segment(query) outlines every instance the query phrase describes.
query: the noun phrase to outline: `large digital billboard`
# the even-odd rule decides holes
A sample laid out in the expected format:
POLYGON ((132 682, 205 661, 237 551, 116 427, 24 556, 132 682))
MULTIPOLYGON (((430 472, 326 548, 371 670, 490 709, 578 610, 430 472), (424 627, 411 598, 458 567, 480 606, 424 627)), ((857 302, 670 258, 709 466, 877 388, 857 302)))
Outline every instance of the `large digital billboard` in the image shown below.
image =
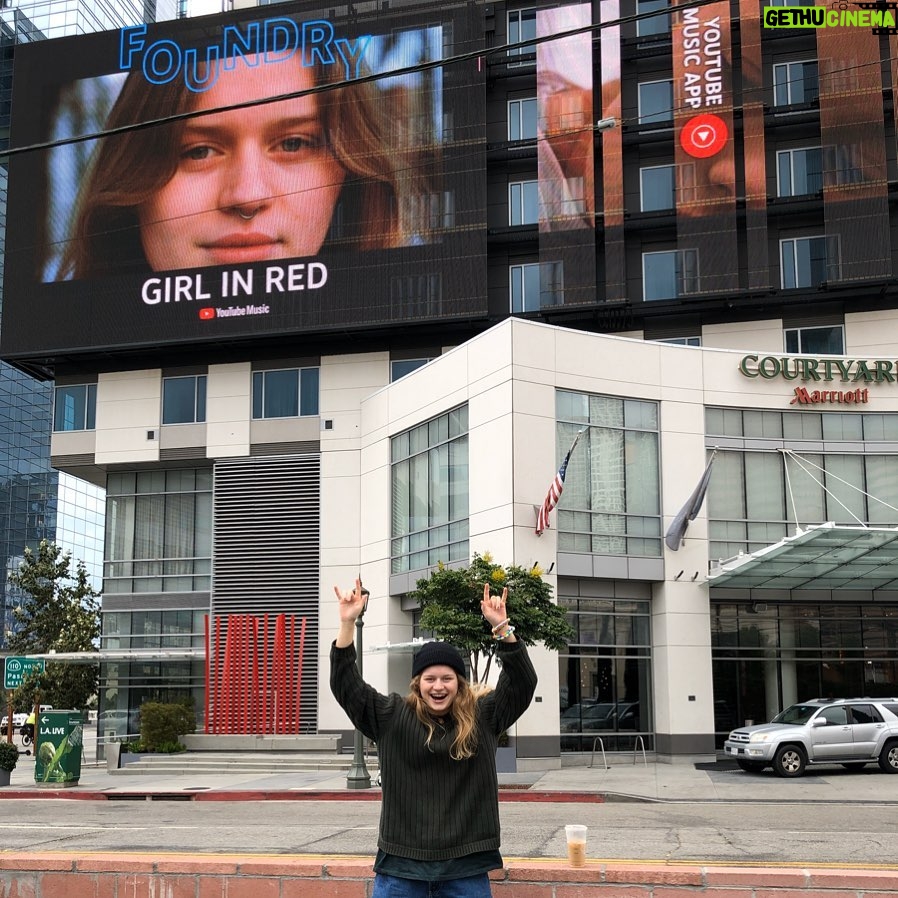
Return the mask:
POLYGON ((486 315, 485 75, 474 60, 451 65, 448 58, 481 48, 483 23, 470 5, 429 11, 346 15, 304 3, 252 8, 241 12, 32 44, 16 48, 11 139, 13 149, 42 145, 11 157, 1 353, 14 361, 181 343, 231 341, 486 315))

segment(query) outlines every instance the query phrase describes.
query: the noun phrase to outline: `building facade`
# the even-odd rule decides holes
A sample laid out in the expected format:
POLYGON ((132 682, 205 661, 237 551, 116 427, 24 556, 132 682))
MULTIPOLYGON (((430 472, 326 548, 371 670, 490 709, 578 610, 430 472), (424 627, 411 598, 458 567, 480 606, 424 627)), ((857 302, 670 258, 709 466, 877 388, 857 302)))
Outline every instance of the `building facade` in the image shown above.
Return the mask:
MULTIPOLYGON (((295 614, 306 622, 300 729, 349 733, 327 687, 327 651, 336 626, 331 587, 361 576, 373 595, 366 618, 366 677, 383 689, 406 689, 409 655, 380 649, 420 637, 412 591, 426 571, 488 550, 498 562, 541 565, 577 632, 561 656, 535 649, 539 698, 515 728, 517 755, 547 765, 596 746, 675 757, 711 753, 731 727, 812 695, 893 695, 898 687, 898 601, 891 553, 898 502, 888 471, 898 449, 894 214, 889 198, 897 171, 892 37, 847 25, 838 30, 762 30, 759 3, 718 3, 695 8, 604 0, 543 8, 505 4, 405 4, 386 8, 286 5, 58 46, 54 86, 94 78, 96 103, 78 126, 70 123, 88 95, 57 87, 66 115, 22 114, 14 133, 22 143, 52 142, 51 165, 12 164, 9 185, 32 184, 49 212, 28 211, 23 186, 14 200, 25 224, 6 247, 21 264, 6 276, 7 295, 19 298, 2 332, 4 357, 37 376, 55 376, 54 467, 107 489, 103 645, 110 650, 203 647, 206 616, 295 614), (100 185, 117 156, 79 156, 67 138, 114 125, 128 133, 174 112, 207 114, 178 130, 171 170, 139 188, 132 216, 72 220, 77 181, 100 185), (259 247, 313 190, 335 202, 329 219, 262 252, 259 247), (250 149, 235 111, 276 136, 261 155, 278 155, 278 174, 247 173, 235 160, 250 149), (582 432, 551 529, 537 537, 535 510, 577 432, 582 432), (707 498, 682 538, 664 538, 712 458, 707 498), (115 99, 148 85, 173 92, 132 112, 115 99), (259 99, 298 91, 288 130, 259 99), (41 334, 28 330, 24 297, 48 314, 41 334), (283 181, 284 159, 302 152, 303 179, 283 181), (167 184, 202 204, 172 206, 167 184)), ((146 699, 192 695, 203 710, 209 686, 201 660, 156 658, 106 664, 100 708, 125 720, 146 699)), ((139 138, 124 137, 118 155, 143 151, 139 138)), ((36 53, 22 62, 30 79, 45 62, 36 53)))
MULTIPOLYGON (((49 382, 38 380, 5 363, 0 363, 0 438, 3 444, 0 471, 3 486, 0 498, 0 534, 3 556, 0 587, 0 649, 5 648, 7 635, 14 625, 13 611, 18 600, 14 589, 6 583, 8 574, 18 569, 26 546, 34 547, 43 539, 56 542, 85 564, 98 590, 102 583, 104 493, 101 486, 59 472, 50 465, 49 441, 53 428, 53 387, 49 382)), ((0 17, 0 149, 8 149, 15 49, 19 44, 122 27, 129 24, 175 17, 174 3, 116 3, 81 0, 76 3, 36 0, 4 5, 0 17)), ((0 172, 0 242, 5 242, 7 186, 7 165, 0 172)), ((0 252, 0 271, 5 265, 5 255, 0 252)))

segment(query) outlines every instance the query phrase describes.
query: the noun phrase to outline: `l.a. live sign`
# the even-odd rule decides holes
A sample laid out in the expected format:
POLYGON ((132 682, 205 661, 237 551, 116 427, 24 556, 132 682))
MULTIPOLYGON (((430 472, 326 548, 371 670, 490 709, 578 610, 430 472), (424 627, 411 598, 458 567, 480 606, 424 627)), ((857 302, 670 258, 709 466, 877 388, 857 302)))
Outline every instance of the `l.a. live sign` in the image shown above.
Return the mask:
POLYGON ((45 661, 16 656, 10 656, 5 659, 4 670, 4 689, 15 689, 22 685, 25 679, 32 674, 43 673, 45 669, 45 661))

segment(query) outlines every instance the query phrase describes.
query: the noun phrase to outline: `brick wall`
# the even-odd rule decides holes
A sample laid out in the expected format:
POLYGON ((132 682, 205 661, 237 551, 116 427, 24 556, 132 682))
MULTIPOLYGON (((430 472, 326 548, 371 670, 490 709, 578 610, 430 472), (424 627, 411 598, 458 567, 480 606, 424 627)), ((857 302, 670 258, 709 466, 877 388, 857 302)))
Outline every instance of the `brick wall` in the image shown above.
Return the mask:
MULTIPOLYGON (((227 898, 368 898, 372 886, 372 857, 332 858, 207 855, 203 856, 167 855, 161 859, 139 854, 100 853, 96 854, 0 852, 0 898, 227 898)), ((572 868, 560 860, 525 860, 508 863, 505 869, 492 874, 494 898, 741 898, 898 898, 898 867, 887 869, 788 868, 610 863, 591 860, 585 868, 572 868)))

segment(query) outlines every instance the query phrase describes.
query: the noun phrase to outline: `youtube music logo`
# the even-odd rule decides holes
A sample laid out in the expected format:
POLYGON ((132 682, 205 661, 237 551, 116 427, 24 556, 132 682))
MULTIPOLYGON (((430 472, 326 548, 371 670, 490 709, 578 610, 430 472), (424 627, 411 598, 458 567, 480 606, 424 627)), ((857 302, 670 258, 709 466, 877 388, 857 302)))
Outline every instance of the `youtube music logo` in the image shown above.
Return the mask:
POLYGON ((686 153, 695 158, 707 158, 716 154, 724 147, 728 138, 728 130, 725 122, 715 114, 705 113, 690 118, 683 127, 680 133, 680 143, 686 153))
POLYGON ((198 313, 200 320, 210 320, 216 318, 216 313, 214 307, 205 307, 200 309, 198 313))

